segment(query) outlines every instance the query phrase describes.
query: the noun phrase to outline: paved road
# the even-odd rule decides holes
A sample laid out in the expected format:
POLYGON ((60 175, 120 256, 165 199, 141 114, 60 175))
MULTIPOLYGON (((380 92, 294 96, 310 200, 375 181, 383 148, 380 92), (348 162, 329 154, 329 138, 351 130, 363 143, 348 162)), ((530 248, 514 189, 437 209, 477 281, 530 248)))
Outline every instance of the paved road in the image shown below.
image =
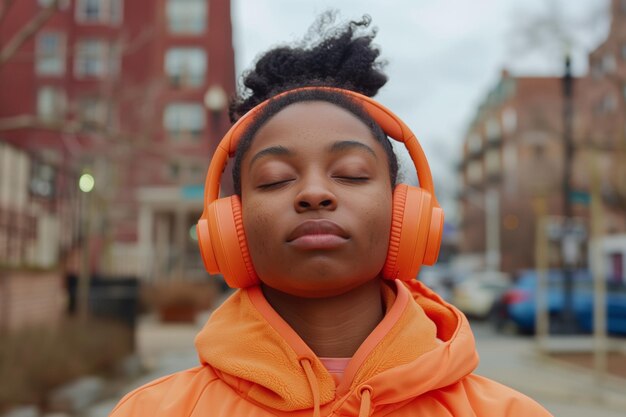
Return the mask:
MULTIPOLYGON (((616 390, 611 390, 606 398, 598 398, 597 392, 604 392, 591 374, 574 371, 544 360, 533 353, 533 339, 508 335, 495 334, 486 323, 472 323, 481 360, 477 373, 501 382, 530 396, 542 404, 557 417, 624 417, 626 413, 626 382, 616 390)), ((138 329, 138 349, 143 359, 152 369, 147 375, 133 382, 122 390, 126 392, 155 378, 197 365, 198 361, 193 345, 194 338, 206 317, 200 317, 197 325, 163 325, 150 318, 143 318, 138 329)), ((115 398, 98 404, 87 411, 84 417, 106 417, 120 398, 115 398)))

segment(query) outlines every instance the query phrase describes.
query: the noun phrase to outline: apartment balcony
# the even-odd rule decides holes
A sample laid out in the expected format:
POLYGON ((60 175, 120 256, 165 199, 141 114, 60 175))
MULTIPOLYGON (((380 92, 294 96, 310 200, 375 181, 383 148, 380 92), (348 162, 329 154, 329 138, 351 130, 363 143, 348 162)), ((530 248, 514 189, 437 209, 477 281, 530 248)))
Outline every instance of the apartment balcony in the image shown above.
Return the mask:
POLYGON ((490 172, 486 174, 485 183, 488 185, 492 185, 501 183, 503 177, 501 171, 493 171, 495 172, 490 172))
POLYGON ((501 146, 503 141, 501 135, 497 135, 489 138, 487 138, 485 146, 487 148, 497 148, 501 146))

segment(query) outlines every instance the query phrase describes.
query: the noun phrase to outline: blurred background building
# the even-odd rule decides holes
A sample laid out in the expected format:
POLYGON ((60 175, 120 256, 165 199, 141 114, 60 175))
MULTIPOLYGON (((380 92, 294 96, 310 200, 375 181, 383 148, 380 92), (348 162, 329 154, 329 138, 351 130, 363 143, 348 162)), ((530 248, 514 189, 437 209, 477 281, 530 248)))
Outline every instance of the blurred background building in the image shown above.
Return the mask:
MULTIPOLYGON (((114 276, 136 276, 147 279, 202 277, 204 270, 196 247, 194 226, 202 210, 202 185, 210 158, 218 140, 228 128, 227 101, 236 88, 229 0, 159 0, 148 7, 144 2, 116 0, 29 0, 5 3, 0 20, 0 38, 3 46, 0 55, 0 264, 48 268, 61 263, 76 270, 85 248, 89 248, 89 271, 114 276), (82 197, 77 184, 80 176, 88 172, 96 183, 92 192, 82 197)), ((228 193, 231 184, 225 183, 223 187, 228 193)))
MULTIPOLYGON (((461 189, 459 194, 460 218, 460 263, 475 269, 490 269, 514 273, 522 269, 536 268, 535 247, 538 202, 543 201, 556 230, 566 213, 573 217, 580 237, 578 267, 588 267, 588 246, 585 242, 590 230, 590 204, 595 172, 598 172, 603 207, 607 271, 614 280, 624 283, 626 264, 626 1, 612 0, 611 5, 611 26, 606 40, 589 54, 589 74, 570 80, 573 87, 569 133, 564 105, 567 101, 564 91, 565 77, 535 77, 515 76, 504 69, 498 83, 485 97, 466 133, 459 170, 461 189), (566 151, 570 142, 571 152, 566 151), (567 175, 566 162, 570 165, 567 175)), ((550 267, 562 267, 560 239, 550 241, 550 267)))

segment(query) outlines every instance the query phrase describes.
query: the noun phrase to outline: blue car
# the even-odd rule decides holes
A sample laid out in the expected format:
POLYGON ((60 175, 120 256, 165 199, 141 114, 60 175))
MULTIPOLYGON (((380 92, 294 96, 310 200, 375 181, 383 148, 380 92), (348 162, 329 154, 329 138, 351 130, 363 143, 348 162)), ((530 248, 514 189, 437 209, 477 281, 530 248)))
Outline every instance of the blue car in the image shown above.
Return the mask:
MULTIPOLYGON (((520 332, 527 333, 533 333, 535 329, 535 317, 537 274, 536 270, 528 270, 521 273, 515 284, 504 293, 500 301, 499 309, 506 319, 512 321, 520 332)), ((579 332, 590 333, 593 329, 593 283, 590 272, 586 270, 577 270, 573 272, 572 308, 579 332)), ((607 283, 607 332, 613 334, 626 335, 626 286, 623 284, 607 283)), ((547 274, 547 292, 546 301, 550 318, 555 319, 561 315, 564 307, 563 280, 563 270, 549 270, 547 274)))

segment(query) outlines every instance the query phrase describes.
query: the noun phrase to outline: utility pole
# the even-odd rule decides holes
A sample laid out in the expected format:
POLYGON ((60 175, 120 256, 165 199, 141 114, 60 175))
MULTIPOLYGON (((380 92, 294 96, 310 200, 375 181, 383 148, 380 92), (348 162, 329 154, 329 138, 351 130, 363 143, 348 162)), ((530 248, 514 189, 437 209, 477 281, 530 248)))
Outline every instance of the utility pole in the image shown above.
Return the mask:
POLYGON ((594 357, 594 368, 597 383, 602 383, 607 370, 608 362, 607 329, 607 285, 604 264, 603 240, 604 234, 604 217, 601 192, 601 178, 598 165, 598 151, 594 149, 590 163, 592 168, 591 189, 591 232, 592 236, 591 245, 591 267, 594 286, 593 315, 594 357))
POLYGON ((570 333, 574 331, 573 294, 573 270, 576 260, 568 246, 571 246, 573 237, 572 235, 574 227, 573 223, 572 214, 571 196, 572 192, 570 183, 572 162, 574 150, 573 141, 573 79, 571 69, 571 58, 568 51, 565 56, 565 65, 562 80, 563 104, 563 144, 564 148, 563 173, 563 182, 562 186, 563 194, 563 214, 564 218, 562 240, 563 294, 563 307, 561 321, 563 332, 570 333))

